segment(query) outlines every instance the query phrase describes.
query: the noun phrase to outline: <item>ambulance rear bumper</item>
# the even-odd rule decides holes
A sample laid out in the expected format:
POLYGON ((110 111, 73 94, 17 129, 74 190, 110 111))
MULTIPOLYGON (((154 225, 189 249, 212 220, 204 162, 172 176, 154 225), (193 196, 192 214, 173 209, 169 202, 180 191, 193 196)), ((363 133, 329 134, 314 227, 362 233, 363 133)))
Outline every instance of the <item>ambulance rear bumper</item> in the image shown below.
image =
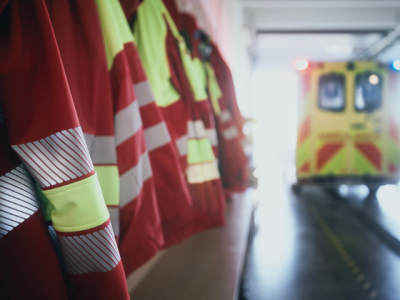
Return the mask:
POLYGON ((303 185, 317 185, 325 187, 336 187, 342 185, 359 185, 364 184, 370 186, 378 186, 386 184, 397 184, 400 180, 398 177, 376 176, 312 176, 314 177, 302 178, 298 178, 298 184, 303 185))

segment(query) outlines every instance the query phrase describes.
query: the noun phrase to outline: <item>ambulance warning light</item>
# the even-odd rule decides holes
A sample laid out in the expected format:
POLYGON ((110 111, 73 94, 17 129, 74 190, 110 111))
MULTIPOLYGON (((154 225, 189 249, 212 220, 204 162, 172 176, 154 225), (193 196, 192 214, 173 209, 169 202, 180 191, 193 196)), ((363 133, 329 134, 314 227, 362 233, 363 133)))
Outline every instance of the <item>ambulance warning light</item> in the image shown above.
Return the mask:
POLYGON ((394 60, 392 64, 393 69, 399 71, 400 69, 400 60, 394 60))
POLYGON ((309 64, 307 60, 302 59, 295 61, 295 68, 300 71, 307 69, 309 64))

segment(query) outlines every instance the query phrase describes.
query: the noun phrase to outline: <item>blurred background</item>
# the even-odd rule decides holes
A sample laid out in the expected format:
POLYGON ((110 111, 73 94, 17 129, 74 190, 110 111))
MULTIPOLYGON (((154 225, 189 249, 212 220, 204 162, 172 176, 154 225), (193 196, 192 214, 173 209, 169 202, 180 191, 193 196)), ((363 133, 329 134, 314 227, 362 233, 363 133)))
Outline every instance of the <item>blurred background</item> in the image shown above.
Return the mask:
MULTIPOLYGON (((400 299, 400 289, 398 283, 400 279, 400 196, 399 185, 395 182, 382 182, 376 192, 370 192, 367 185, 360 182, 337 183, 333 189, 320 184, 305 184, 300 193, 293 193, 291 188, 296 182, 296 146, 300 121, 299 92, 304 86, 297 69, 298 60, 321 63, 367 61, 380 62, 392 73, 398 66, 395 61, 400 58, 400 1, 325 0, 303 1, 271 0, 209 1, 179 1, 180 8, 196 14, 206 31, 217 41, 232 69, 242 115, 254 121, 245 125, 244 131, 252 137, 253 142, 251 156, 258 184, 252 195, 258 203, 250 236, 248 252, 241 285, 240 299, 400 299)), ((389 100, 389 94, 400 102, 400 96, 388 91, 384 94, 389 100)))
POLYGON ((232 72, 239 105, 246 122, 243 130, 246 135, 245 147, 249 160, 249 167, 256 179, 244 198, 254 201, 245 256, 235 299, 267 300, 314 299, 334 300, 383 299, 391 300, 400 299, 400 193, 399 184, 400 156, 398 135, 400 91, 397 71, 400 67, 400 0, 177 0, 179 9, 195 15, 200 25, 219 47, 232 72), (356 90, 363 96, 364 109, 358 110, 355 104, 356 90), (335 101, 343 101, 343 107, 335 108, 335 101), (308 143, 305 151, 302 147, 304 140, 308 143))

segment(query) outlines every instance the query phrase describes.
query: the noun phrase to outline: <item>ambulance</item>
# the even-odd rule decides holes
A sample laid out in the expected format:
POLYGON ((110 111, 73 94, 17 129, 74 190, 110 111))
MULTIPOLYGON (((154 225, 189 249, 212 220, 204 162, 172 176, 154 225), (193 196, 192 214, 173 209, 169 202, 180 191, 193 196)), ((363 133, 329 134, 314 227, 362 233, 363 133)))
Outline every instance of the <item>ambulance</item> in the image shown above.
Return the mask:
POLYGON ((368 61, 364 62, 354 62, 314 63, 306 64, 299 73, 298 117, 296 159, 296 168, 297 184, 293 185, 294 192, 299 192, 304 185, 311 184, 316 184, 328 189, 334 189, 343 184, 353 185, 364 184, 368 186, 371 194, 375 193, 380 185, 398 183, 400 178, 400 78, 399 74, 388 66, 375 62, 368 61))

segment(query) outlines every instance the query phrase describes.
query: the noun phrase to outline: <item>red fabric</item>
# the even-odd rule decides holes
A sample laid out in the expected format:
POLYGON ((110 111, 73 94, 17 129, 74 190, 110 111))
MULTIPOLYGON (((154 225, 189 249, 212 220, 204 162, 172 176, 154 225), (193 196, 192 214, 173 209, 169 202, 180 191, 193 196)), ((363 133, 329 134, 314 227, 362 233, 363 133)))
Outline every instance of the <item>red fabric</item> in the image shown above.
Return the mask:
MULTIPOLYGON (((217 116, 214 125, 214 120, 208 115, 212 115, 212 109, 209 101, 197 103, 198 108, 201 112, 201 117, 207 128, 216 128, 218 137, 218 147, 214 147, 214 151, 218 151, 219 167, 226 198, 230 199, 233 192, 242 192, 247 188, 248 176, 247 161, 240 140, 243 136, 242 128, 237 128, 238 124, 235 124, 235 117, 229 106, 229 98, 234 96, 234 90, 227 90, 227 84, 221 84, 222 78, 216 76, 222 72, 217 72, 214 66, 214 71, 223 94, 219 101, 221 112, 228 111, 233 115, 233 119, 229 120, 222 120, 217 116), (224 137, 224 131, 234 128, 236 125, 236 131, 240 136, 229 138, 224 137)), ((189 14, 185 13, 179 16, 182 21, 182 30, 186 30, 191 40, 192 46, 192 55, 200 59, 199 48, 199 40, 195 38, 195 32, 199 30, 195 18, 189 14)), ((230 70, 225 68, 225 73, 230 70)), ((234 100, 236 104, 236 97, 234 100)))
POLYGON ((231 113, 233 117, 234 122, 238 129, 241 139, 245 138, 244 137, 243 129, 244 121, 237 103, 233 80, 231 72, 228 66, 222 56, 217 46, 213 43, 213 50, 211 56, 211 64, 214 69, 216 78, 224 96, 226 103, 227 107, 231 113))
MULTIPOLYGON (((0 106, 4 112, 9 140, 5 136, 4 123, 0 124, 2 128, 0 157, 1 175, 8 170, 2 169, 12 161, 16 164, 16 158, 11 155, 9 145, 21 144, 39 140, 57 132, 79 126, 78 120, 72 100, 45 3, 41 0, 16 0, 10 2, 0 16, 0 82, 0 106)), ((65 285, 55 251, 46 228, 41 210, 39 209, 0 239, 0 266, 2 275, 0 280, 2 297, 9 299, 67 299, 65 285)), ((93 289, 103 290, 102 282, 97 281, 82 285, 79 291, 72 289, 73 299, 82 299, 77 294, 86 293, 85 299, 92 299, 93 289)), ((67 280, 74 284, 76 277, 67 275, 67 280)), ((118 295, 118 287, 112 287, 110 291, 118 295)), ((127 290, 121 289, 123 294, 127 290)), ((72 183, 68 180, 65 184, 72 183)))
MULTIPOLYGON (((50 239, 41 209, 40 209, 0 239, 0 299, 47 299, 64 300, 68 299, 66 286, 64 282, 62 271, 58 261, 56 253, 50 239), (21 288, 21 282, 24 282, 24 289, 21 288)), ((21 162, 10 147, 7 135, 7 129, 4 123, 0 123, 0 176, 2 176, 19 166, 21 162)), ((7 8, 4 13, 8 13, 7 8)))
MULTIPOLYGON (((164 243, 159 212, 157 204, 153 178, 151 177, 145 181, 142 189, 138 196, 125 205, 121 203, 120 218, 121 229, 120 230, 120 251, 124 266, 125 272, 127 276, 153 256, 164 243)), ((136 97, 132 87, 133 83, 125 51, 123 49, 114 59, 112 68, 110 74, 114 103, 114 108, 117 113, 124 109, 134 102, 136 97)), ((118 168, 121 176, 137 165, 139 159, 146 151, 143 129, 142 127, 130 138, 117 146, 118 168)), ((125 188, 121 185, 121 190, 125 188)))
MULTIPOLYGON (((192 234, 190 213, 191 209, 192 200, 185 180, 184 173, 181 166, 178 151, 174 143, 170 142, 150 151, 149 155, 152 167, 158 205, 160 213, 165 243, 163 247, 168 247, 185 239, 192 234)), ((139 54, 134 43, 125 43, 125 51, 127 55, 134 84, 148 84, 146 75, 140 60, 139 54)), ((164 123, 164 119, 153 98, 152 102, 140 106, 140 112, 145 130, 164 123)), ((141 99, 137 95, 139 103, 141 99)))
POLYGON ((120 3, 122 7, 126 17, 129 23, 131 21, 135 13, 141 2, 141 0, 120 0, 120 3))
MULTIPOLYGON (((220 226, 224 225, 224 218, 225 200, 220 179, 198 184, 189 184, 189 187, 193 202, 193 227, 195 231, 201 231, 216 226, 220 226)), ((194 105, 195 101, 192 94, 191 88, 189 83, 180 57, 180 53, 171 31, 168 29, 166 41, 167 51, 167 55, 170 67, 171 79, 174 85, 184 101, 186 105, 186 112, 187 120, 195 121, 201 119, 200 114, 194 105)))
MULTIPOLYGON (((118 264, 110 271, 106 272, 96 272, 71 275, 71 286, 74 292, 73 295, 73 299, 91 299, 95 300, 100 299, 130 299, 127 290, 125 275, 121 259, 118 264), (91 289, 87 288, 90 285, 91 289)), ((90 234, 95 237, 94 233, 98 233, 100 230, 104 230, 110 223, 109 220, 101 225, 91 229, 77 232, 57 232, 59 239, 62 237, 68 237, 72 238, 90 234)), ((81 266, 78 261, 74 261, 76 266, 81 266)), ((70 254, 74 252, 70 248, 70 254)))

